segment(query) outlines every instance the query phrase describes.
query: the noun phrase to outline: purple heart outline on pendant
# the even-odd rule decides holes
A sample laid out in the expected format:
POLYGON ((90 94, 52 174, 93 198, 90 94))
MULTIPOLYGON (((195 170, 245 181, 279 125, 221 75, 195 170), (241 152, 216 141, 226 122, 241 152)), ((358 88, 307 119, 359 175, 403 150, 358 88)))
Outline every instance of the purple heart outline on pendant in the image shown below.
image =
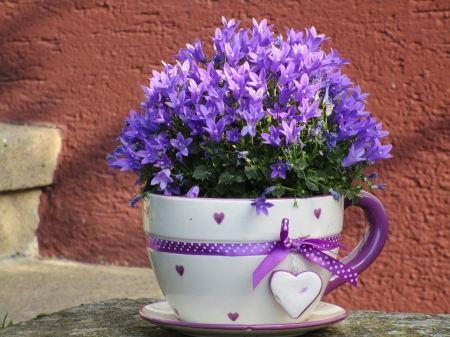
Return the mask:
POLYGON ((321 208, 316 209, 314 210, 314 214, 317 219, 319 219, 321 214, 321 208))
POLYGON ((181 265, 176 265, 175 270, 176 268, 177 273, 181 276, 183 276, 184 272, 184 267, 181 265))
POLYGON ((216 223, 220 225, 224 219, 225 215, 222 211, 221 213, 214 213, 213 217, 216 222, 216 223))
POLYGON ((237 320, 239 316, 240 315, 236 312, 234 313, 228 313, 228 315, 229 319, 233 321, 233 322, 237 320))

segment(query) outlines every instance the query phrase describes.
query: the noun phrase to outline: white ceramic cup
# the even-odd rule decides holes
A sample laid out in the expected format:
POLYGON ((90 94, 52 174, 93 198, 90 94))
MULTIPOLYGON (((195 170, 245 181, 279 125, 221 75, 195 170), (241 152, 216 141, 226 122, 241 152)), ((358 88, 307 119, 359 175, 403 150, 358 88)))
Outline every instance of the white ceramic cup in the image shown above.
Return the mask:
MULTIPOLYGON (((252 284, 253 272, 268 255, 244 256, 224 256, 192 255, 181 252, 162 252, 148 247, 148 253, 159 285, 168 303, 182 321, 207 324, 284 324, 302 322, 308 318, 320 301, 327 289, 331 274, 328 270, 306 259, 295 252, 290 252, 287 257, 265 276, 254 290, 252 284), (300 316, 292 318, 276 299, 270 287, 270 279, 276 270, 291 272, 295 266, 297 273, 312 272, 318 275, 321 283, 316 297, 309 296, 309 300, 300 316)), ((170 243, 207 243, 212 246, 226 243, 235 244, 276 242, 280 241, 280 226, 284 218, 289 219, 289 237, 293 239, 301 237, 322 238, 340 234, 343 227, 344 200, 336 201, 329 195, 296 200, 292 199, 267 199, 275 206, 269 209, 269 217, 261 214, 257 217, 251 200, 244 199, 189 198, 149 194, 143 204, 143 215, 144 229, 147 236, 170 243)), ((373 243, 373 238, 366 237, 365 243, 377 247, 364 255, 352 253, 351 262, 359 273, 371 263, 381 251, 386 239, 387 227, 387 217, 377 208, 370 216, 376 215, 376 219, 368 219, 371 224, 382 224, 382 234, 373 243)), ((370 203, 378 202, 377 206, 382 208, 377 199, 365 192, 364 197, 370 203)), ((336 258, 337 249, 324 253, 336 258)), ((333 289, 344 282, 338 279, 333 289)), ((378 230, 380 225, 371 226, 378 230)))

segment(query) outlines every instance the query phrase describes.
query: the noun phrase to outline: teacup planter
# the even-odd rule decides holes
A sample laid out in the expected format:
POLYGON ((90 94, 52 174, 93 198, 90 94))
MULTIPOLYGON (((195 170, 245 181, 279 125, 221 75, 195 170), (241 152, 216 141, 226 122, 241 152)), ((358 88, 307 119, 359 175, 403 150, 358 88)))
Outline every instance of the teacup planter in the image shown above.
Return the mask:
POLYGON ((337 259, 340 235, 343 227, 344 198, 336 202, 331 195, 313 197, 306 199, 270 199, 274 205, 268 217, 257 217, 251 205, 251 200, 239 199, 187 198, 150 194, 143 204, 144 229, 147 236, 147 249, 158 282, 168 303, 181 321, 209 324, 286 324, 305 321, 314 310, 323 296, 345 282, 356 285, 358 275, 372 263, 381 251, 387 237, 388 223, 384 208, 374 196, 364 193, 356 206, 361 208, 369 220, 370 230, 352 255, 341 260, 337 259))
POLYGON ((254 20, 251 28, 237 30, 239 23, 223 19, 223 30, 217 29, 213 38, 214 52, 210 58, 205 55, 200 39, 180 50, 173 65, 163 62, 164 68, 161 72, 154 71, 148 87, 143 87, 144 99, 138 112, 132 110, 118 138, 120 145, 106 158, 111 168, 136 172, 140 187, 139 196, 132 199, 131 206, 143 198, 144 223, 150 260, 167 301, 142 307, 140 315, 152 322, 191 335, 215 335, 239 330, 244 334, 257 334, 256 329, 278 336, 293 336, 343 320, 347 314, 346 310, 323 302, 321 297, 345 282, 357 286, 357 277, 380 253, 387 236, 387 217, 378 200, 363 190, 384 189, 386 184, 373 184, 378 178, 376 172, 366 176, 367 167, 390 156, 391 145, 382 145, 380 141, 388 135, 365 108, 367 95, 342 72, 341 67, 349 62, 333 50, 327 54, 319 46, 327 38, 313 27, 304 32, 286 30, 285 36, 272 32, 272 25, 254 20), (351 203, 365 211, 371 231, 346 258, 339 260, 345 249, 340 243, 344 210, 351 203))

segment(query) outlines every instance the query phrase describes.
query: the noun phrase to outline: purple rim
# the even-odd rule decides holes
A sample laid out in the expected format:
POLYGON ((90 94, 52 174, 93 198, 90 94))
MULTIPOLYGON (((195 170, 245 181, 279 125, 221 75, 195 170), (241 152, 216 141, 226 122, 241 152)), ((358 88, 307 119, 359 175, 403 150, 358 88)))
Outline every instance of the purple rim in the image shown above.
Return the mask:
MULTIPOLYGON (((163 198, 167 198, 187 200, 211 200, 232 201, 252 201, 256 198, 216 198, 202 197, 190 198, 182 196, 174 195, 166 195, 160 194, 151 193, 147 194, 150 195, 163 198)), ((309 197, 305 199, 297 198, 297 200, 305 200, 313 198, 321 198, 332 197, 332 195, 330 194, 324 194, 322 195, 317 195, 309 196, 309 197)), ((296 198, 290 197, 286 197, 284 198, 267 198, 268 201, 287 200, 296 200, 296 198)))
POLYGON ((171 327, 177 327, 212 330, 256 330, 288 330, 304 328, 308 328, 329 325, 343 320, 348 317, 348 310, 341 308, 346 312, 341 315, 331 318, 315 321, 294 323, 282 324, 268 324, 246 325, 236 324, 238 325, 230 324, 215 324, 193 323, 176 320, 173 320, 150 316, 143 312, 144 306, 140 308, 139 314, 142 318, 157 325, 161 325, 171 327))

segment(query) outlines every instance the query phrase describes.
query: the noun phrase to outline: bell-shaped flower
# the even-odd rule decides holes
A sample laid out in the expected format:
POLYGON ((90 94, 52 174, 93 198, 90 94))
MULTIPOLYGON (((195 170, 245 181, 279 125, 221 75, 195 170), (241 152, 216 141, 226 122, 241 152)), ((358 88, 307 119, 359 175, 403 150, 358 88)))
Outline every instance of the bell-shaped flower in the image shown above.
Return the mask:
POLYGON ((191 142, 192 142, 192 138, 185 139, 182 134, 178 131, 177 138, 178 139, 171 139, 170 142, 172 146, 176 148, 176 149, 180 151, 176 154, 176 158, 181 162, 182 162, 182 156, 188 156, 188 147, 191 142))

